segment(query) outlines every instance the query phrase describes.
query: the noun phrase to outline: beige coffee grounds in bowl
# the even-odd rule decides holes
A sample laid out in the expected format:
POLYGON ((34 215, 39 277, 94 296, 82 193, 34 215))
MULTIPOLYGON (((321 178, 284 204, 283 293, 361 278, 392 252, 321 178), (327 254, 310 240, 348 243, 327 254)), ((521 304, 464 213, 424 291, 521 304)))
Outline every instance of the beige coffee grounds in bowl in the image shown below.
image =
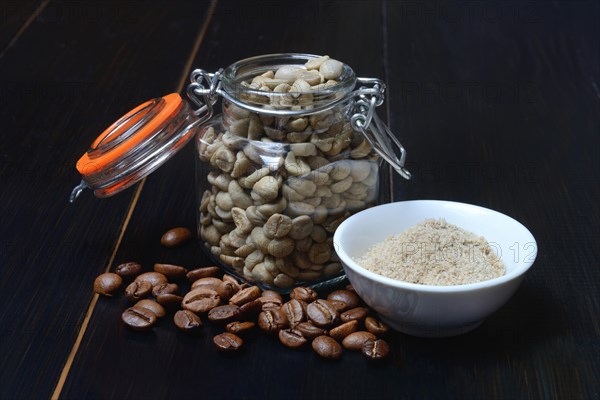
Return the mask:
POLYGON ((504 266, 484 237, 478 236, 455 225, 447 223, 444 219, 427 219, 397 235, 388 237, 386 240, 371 247, 362 257, 355 259, 358 264, 373 272, 390 278, 412 283, 431 285, 459 285, 480 282, 502 276, 505 272, 504 266))

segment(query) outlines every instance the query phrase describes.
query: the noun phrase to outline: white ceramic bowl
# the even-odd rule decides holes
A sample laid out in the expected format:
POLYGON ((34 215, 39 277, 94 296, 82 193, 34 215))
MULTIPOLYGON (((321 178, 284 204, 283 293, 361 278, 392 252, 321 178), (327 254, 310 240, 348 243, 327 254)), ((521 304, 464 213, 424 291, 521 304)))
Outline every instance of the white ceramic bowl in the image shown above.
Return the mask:
POLYGON ((531 233, 519 222, 501 213, 477 206, 454 202, 430 200, 417 200, 392 203, 370 208, 351 216, 340 225, 334 234, 334 246, 349 280, 357 292, 380 316, 382 320, 398 331, 417 336, 430 337, 453 336, 473 330, 487 317, 503 305, 517 289, 524 277, 525 272, 531 267, 537 254, 537 244, 531 233), (506 273, 500 277, 477 283, 452 286, 439 286, 415 284, 396 280, 368 271, 353 260, 363 256, 370 247, 428 218, 443 218, 448 222, 486 238, 505 265, 506 273))

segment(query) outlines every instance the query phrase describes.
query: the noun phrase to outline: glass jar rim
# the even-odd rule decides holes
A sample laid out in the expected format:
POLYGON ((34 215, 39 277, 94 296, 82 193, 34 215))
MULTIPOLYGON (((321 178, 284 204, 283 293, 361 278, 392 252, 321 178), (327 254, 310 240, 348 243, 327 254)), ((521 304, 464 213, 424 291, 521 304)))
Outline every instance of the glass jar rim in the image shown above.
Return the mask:
MULTIPOLYGON (((223 72, 221 77, 222 87, 222 94, 226 99, 234 101, 238 106, 254 110, 258 108, 261 112, 278 114, 282 111, 293 109, 294 104, 284 105, 279 104, 275 107, 269 102, 265 104, 263 100, 267 98, 285 97, 291 94, 308 94, 312 96, 310 104, 316 111, 321 111, 342 102, 353 90, 357 82, 356 74, 351 67, 342 62, 342 75, 335 85, 330 87, 321 87, 317 89, 300 92, 292 91, 285 93, 266 92, 246 86, 242 82, 248 83, 257 76, 269 71, 274 71, 283 66, 296 66, 303 67, 307 61, 322 57, 318 55, 299 53, 280 53, 256 56, 240 60, 228 66, 223 72)), ((310 113, 309 108, 306 113, 310 113)))

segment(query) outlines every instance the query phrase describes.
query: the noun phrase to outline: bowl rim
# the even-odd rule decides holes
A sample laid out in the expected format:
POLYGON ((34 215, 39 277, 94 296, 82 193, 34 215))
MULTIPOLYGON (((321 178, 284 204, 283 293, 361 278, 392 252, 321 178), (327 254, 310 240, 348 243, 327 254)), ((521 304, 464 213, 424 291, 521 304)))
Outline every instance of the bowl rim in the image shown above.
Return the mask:
POLYGON ((349 217, 335 230, 333 241, 335 250, 339 257, 344 267, 348 268, 370 280, 401 289, 423 292, 440 293, 476 291, 504 284, 521 276, 528 271, 535 261, 538 254, 538 247, 537 242, 532 234, 525 226, 515 219, 507 215, 491 209, 471 204, 459 202, 442 200, 408 200, 383 204, 363 210, 349 217), (410 203, 428 203, 433 204, 437 207, 447 204, 463 207, 472 208, 494 214, 512 221, 522 228, 525 234, 530 236, 531 240, 534 244, 536 249, 535 255, 531 261, 521 263, 514 270, 499 277, 484 281, 473 283, 458 285, 429 285, 406 282, 387 277, 373 272, 361 266, 351 258, 339 243, 342 235, 346 233, 347 226, 350 225, 352 219, 357 216, 364 213, 374 212, 375 209, 396 207, 400 204, 408 204, 410 203))

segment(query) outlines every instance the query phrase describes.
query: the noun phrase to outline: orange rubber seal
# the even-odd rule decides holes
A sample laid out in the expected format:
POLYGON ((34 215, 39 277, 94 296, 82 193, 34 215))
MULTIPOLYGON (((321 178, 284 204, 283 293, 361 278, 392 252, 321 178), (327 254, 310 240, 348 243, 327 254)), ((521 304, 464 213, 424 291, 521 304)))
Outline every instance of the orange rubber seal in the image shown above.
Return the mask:
POLYGON ((184 103, 179 93, 172 93, 161 98, 148 101, 134 108, 110 126, 101 134, 94 141, 87 152, 77 161, 76 168, 84 179, 98 173, 117 162, 154 134, 180 111, 184 103))

